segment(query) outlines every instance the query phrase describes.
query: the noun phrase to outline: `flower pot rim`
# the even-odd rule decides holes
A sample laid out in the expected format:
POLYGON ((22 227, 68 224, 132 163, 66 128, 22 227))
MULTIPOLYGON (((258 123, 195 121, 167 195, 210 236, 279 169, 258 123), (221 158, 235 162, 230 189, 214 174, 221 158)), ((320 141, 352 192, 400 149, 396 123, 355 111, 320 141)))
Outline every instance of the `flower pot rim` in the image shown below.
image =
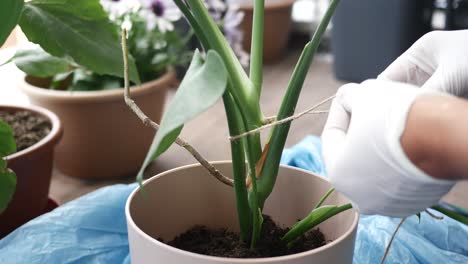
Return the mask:
MULTIPOLYGON (((107 90, 89 91, 66 91, 54 90, 38 87, 27 82, 26 79, 29 76, 24 76, 19 82, 19 88, 28 95, 57 102, 84 103, 107 101, 123 101, 123 96, 124 90, 123 88, 107 90)), ((134 86, 131 87, 130 92, 131 96, 143 95, 149 93, 155 89, 164 89, 175 82, 176 76, 175 69, 169 68, 166 72, 157 79, 134 86)))
MULTIPOLYGON (((233 258, 210 256, 191 252, 179 249, 168 245, 152 237, 139 228, 139 226, 134 222, 130 212, 130 205, 135 195, 139 192, 140 188, 136 187, 132 192, 127 199, 125 207, 125 212, 127 220, 127 224, 133 228, 138 234, 143 236, 154 244, 176 253, 182 254, 187 256, 204 260, 213 260, 222 261, 228 263, 243 263, 248 260, 250 264, 252 261, 256 263, 268 263, 272 261, 276 261, 275 264, 279 261, 284 261, 304 257, 330 248, 344 240, 348 237, 352 235, 353 232, 357 227, 359 219, 359 214, 354 211, 354 220, 350 228, 342 235, 324 246, 303 252, 289 255, 276 257, 258 258, 233 258)), ((143 186, 144 186, 157 179, 171 173, 181 170, 183 170, 202 166, 198 163, 187 165, 182 166, 162 172, 144 181, 143 186)), ((303 169, 286 165, 280 165, 280 167, 305 172, 322 181, 328 182, 326 179, 311 172, 303 169)), ((217 165, 221 164, 232 163, 231 160, 223 160, 221 161, 215 161, 211 164, 217 165)))
POLYGON ((56 114, 51 111, 41 107, 37 106, 29 105, 25 106, 9 105, 5 105, 0 105, 0 110, 4 110, 9 111, 13 110, 14 112, 21 111, 28 111, 47 118, 51 123, 51 131, 43 138, 40 141, 29 147, 20 151, 14 153, 5 157, 7 160, 11 160, 18 159, 25 156, 30 155, 38 150, 47 147, 48 144, 55 145, 59 142, 63 134, 63 126, 60 120, 56 114))
MULTIPOLYGON (((274 10, 287 8, 293 5, 295 1, 296 0, 278 0, 271 2, 267 0, 265 2, 265 11, 270 11, 274 10)), ((253 11, 254 5, 253 6, 253 1, 248 1, 250 2, 245 2, 238 4, 240 10, 247 11, 253 11)))

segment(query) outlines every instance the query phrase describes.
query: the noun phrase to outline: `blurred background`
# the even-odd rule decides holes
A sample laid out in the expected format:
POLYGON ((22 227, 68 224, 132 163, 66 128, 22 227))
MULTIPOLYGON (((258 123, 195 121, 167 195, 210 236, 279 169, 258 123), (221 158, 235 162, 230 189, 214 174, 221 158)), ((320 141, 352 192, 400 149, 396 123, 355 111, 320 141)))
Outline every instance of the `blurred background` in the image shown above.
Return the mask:
MULTIPOLYGON (((374 77, 399 55, 413 44, 419 37, 432 30, 456 30, 468 28, 468 0, 416 0, 412 1, 398 0, 387 1, 383 0, 343 0, 340 4, 321 46, 323 53, 328 53, 334 57, 334 70, 337 78, 342 80, 361 81, 365 79, 374 77)), ((265 61, 270 64, 277 62, 295 48, 299 48, 310 38, 329 4, 329 0, 266 0, 265 61)), ((250 46, 250 33, 252 13, 252 1, 246 0, 228 0, 227 3, 239 6, 244 15, 241 27, 243 34, 243 48, 248 51, 250 46)), ((2 48, 7 48, 23 43, 27 40, 18 28, 8 39, 2 48)))

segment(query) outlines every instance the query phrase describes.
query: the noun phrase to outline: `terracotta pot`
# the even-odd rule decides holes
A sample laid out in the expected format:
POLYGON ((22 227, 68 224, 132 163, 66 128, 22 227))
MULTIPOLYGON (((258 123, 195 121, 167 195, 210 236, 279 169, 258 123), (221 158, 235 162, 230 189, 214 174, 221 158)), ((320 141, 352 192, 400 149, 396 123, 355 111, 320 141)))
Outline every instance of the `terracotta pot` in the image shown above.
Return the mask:
MULTIPOLYGON (((35 79, 27 77, 19 85, 20 89, 27 94, 32 103, 50 109, 58 114, 63 123, 65 131, 64 138, 57 147, 56 164, 59 170, 70 176, 95 179, 100 178, 109 178, 127 176, 134 173, 140 168, 155 133, 151 128, 145 127, 133 112, 125 105, 122 89, 99 91, 61 91, 45 89, 35 86, 42 86, 35 79)), ((145 83, 140 86, 131 89, 131 96, 146 114, 153 120, 159 122, 163 110, 167 89, 176 80, 174 71, 169 71, 157 80, 145 83)))
MULTIPOLYGON (((292 10, 292 6, 295 0, 265 0, 264 27, 264 47, 263 52, 264 62, 269 63, 273 62, 281 58, 287 46, 292 23, 291 14, 292 10)), ((253 8, 253 1, 242 0, 239 6, 241 11, 245 13, 241 26, 243 33, 243 44, 244 50, 250 52, 252 28, 253 8)))
MULTIPOLYGON (((144 183, 145 196, 141 193, 140 189, 136 189, 128 198, 126 206, 126 214, 132 264, 136 263, 201 264, 241 263, 248 264, 259 263, 292 264, 337 263, 343 264, 352 263, 353 252, 358 220, 358 214, 350 210, 336 216, 323 223, 319 227, 324 234, 327 241, 334 240, 322 247, 302 253, 280 257, 256 259, 236 259, 206 256, 177 249, 160 242, 154 238, 161 238, 168 241, 197 224, 215 228, 227 228, 234 231, 238 231, 238 227, 233 189, 221 183, 208 174, 204 168, 197 164, 178 168, 156 175, 144 183)), ((286 166, 281 166, 275 188, 265 206, 264 213, 272 217, 279 225, 291 226, 299 219, 304 218, 330 187, 329 183, 322 178, 300 169, 286 166)), ((344 196, 334 193, 328 198, 326 203, 335 204, 343 204, 349 202, 344 196)), ((228 176, 232 176, 232 167, 231 162, 217 162, 217 168, 228 176)))
POLYGON ((6 157, 8 161, 8 167, 12 169, 16 174, 17 178, 17 184, 15 193, 8 207, 4 212, 0 214, 0 238, 6 235, 21 225, 45 212, 49 206, 49 201, 48 197, 53 165, 54 149, 62 136, 62 126, 57 116, 53 113, 43 108, 31 106, 26 107, 6 106, 0 106, 0 110, 13 112, 20 111, 28 111, 44 117, 48 119, 52 125, 51 132, 44 138, 33 146, 15 153, 6 157))

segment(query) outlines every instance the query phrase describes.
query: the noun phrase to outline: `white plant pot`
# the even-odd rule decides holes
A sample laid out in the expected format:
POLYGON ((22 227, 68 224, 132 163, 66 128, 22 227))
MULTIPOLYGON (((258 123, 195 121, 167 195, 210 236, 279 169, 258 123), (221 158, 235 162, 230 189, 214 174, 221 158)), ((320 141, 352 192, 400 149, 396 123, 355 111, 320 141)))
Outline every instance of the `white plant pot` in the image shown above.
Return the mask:
MULTIPOLYGON (((334 217, 319 225, 320 230, 324 233, 327 244, 319 248, 305 252, 283 257, 239 259, 206 256, 181 250, 162 243, 154 238, 162 238, 167 242, 195 225, 205 225, 211 228, 227 228, 233 231, 238 231, 238 224, 235 205, 235 198, 233 189, 219 182, 202 167, 198 164, 176 168, 157 175, 144 182, 144 194, 138 188, 129 196, 126 206, 126 215, 130 248, 131 260, 133 264, 153 263, 176 264, 217 264, 236 263, 253 264, 261 263, 290 264, 337 263, 341 264, 352 263, 355 238, 359 216, 355 211, 349 210, 334 217)), ((331 186, 326 180, 307 171, 287 166, 281 166, 279 172, 275 189, 265 204, 264 213, 271 216, 276 223, 285 226, 292 226, 297 220, 306 217, 313 207, 328 190, 331 186)), ((327 199, 326 204, 334 204, 339 205, 349 202, 347 198, 336 192, 327 199)), ((232 176, 231 161, 215 162, 217 168, 227 176, 232 176)))

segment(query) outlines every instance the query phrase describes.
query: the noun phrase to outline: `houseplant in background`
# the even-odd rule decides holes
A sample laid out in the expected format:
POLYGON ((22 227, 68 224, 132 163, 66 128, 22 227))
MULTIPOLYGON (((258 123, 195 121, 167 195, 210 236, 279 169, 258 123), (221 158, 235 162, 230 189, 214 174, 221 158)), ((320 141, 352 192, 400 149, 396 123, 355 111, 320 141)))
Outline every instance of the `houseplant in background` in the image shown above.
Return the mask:
MULTIPOLYGON (((265 19, 264 42, 263 53, 265 62, 270 63, 279 60, 284 53, 287 46, 292 25, 292 19, 291 17, 292 7, 295 1, 293 0, 265 0, 265 19)), ((245 14, 245 18, 242 22, 241 26, 245 36, 243 43, 244 48, 249 51, 251 40, 252 27, 253 9, 254 11, 253 1, 241 0, 236 0, 240 8, 245 14)))
POLYGON ((65 133, 62 141, 57 148, 56 162, 58 169, 68 175, 86 178, 101 178, 125 176, 137 170, 143 159, 154 134, 151 130, 145 129, 126 107, 121 98, 123 93, 122 64, 117 29, 123 24, 130 26, 129 43, 131 55, 131 78, 134 83, 142 82, 141 86, 132 88, 137 100, 150 117, 159 121, 164 104, 167 88, 174 84, 175 78, 173 67, 189 61, 191 53, 185 49, 191 34, 180 32, 174 25, 181 17, 177 8, 173 8, 168 1, 132 0, 113 1, 109 0, 70 1, 66 0, 52 1, 35 0, 25 3, 18 23, 30 41, 37 43, 41 46, 18 51, 12 59, 20 69, 27 74, 24 80, 20 81, 19 88, 28 95, 31 102, 56 112, 64 123, 65 133), (138 135, 131 140, 120 140, 138 135))
MULTIPOLYGON (((162 173, 142 183, 142 188, 135 190, 127 200, 126 213, 132 262, 143 263, 157 259, 167 263, 346 263, 351 263, 358 217, 345 197, 334 193, 327 181, 304 171, 279 166, 291 119, 283 120, 293 115, 300 92, 321 37, 339 1, 333 0, 313 39, 306 45, 292 76, 278 114, 274 119, 264 117, 260 109, 259 100, 262 84, 262 72, 264 5, 262 0, 255 0, 250 67, 250 77, 246 74, 237 58, 201 0, 174 0, 189 22, 205 51, 205 56, 196 51, 189 68, 173 100, 167 109, 160 126, 150 120, 132 99, 126 82, 125 101, 144 123, 158 130, 144 163, 137 177, 141 184, 144 168, 174 143, 186 148, 201 164, 183 167, 162 173), (232 162, 219 162, 214 166, 208 162, 188 143, 178 137, 185 123, 217 102, 221 97, 224 103, 231 139, 232 162), (257 129, 265 125, 273 127, 266 144, 262 146, 257 129), (263 212, 270 215, 280 225, 290 225, 300 219, 291 229, 278 228, 263 212), (321 224, 326 239, 317 231, 306 232, 321 224), (325 239, 333 242, 314 250, 308 250, 325 244, 325 239), (239 231, 238 235, 228 232, 225 228, 239 231), (245 261, 226 257, 248 257, 245 261), (196 227, 184 232, 197 223, 206 226, 196 227), (325 200, 330 203, 343 205, 324 205, 325 200), (219 184, 212 176, 226 184, 219 184), (251 257, 267 257, 259 260, 251 257)), ((123 38, 124 58, 126 53, 125 28, 123 38)))
POLYGON ((49 187, 52 173, 54 150, 62 135, 62 129, 61 124, 57 116, 48 110, 38 107, 24 107, 0 106, 0 224, 0 238, 26 222, 47 211, 51 204, 54 205, 53 201, 48 199, 49 187))

